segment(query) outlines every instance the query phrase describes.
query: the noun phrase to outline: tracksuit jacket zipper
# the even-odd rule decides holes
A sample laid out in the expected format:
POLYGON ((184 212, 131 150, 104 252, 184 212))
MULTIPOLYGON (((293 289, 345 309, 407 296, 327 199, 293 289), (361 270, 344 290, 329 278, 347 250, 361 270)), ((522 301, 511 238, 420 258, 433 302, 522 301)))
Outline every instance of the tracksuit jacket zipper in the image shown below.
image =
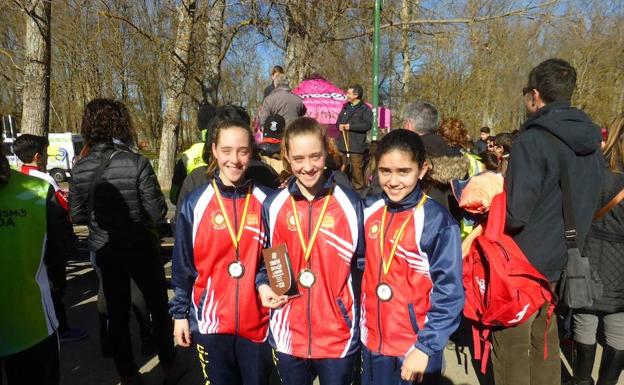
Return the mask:
MULTIPOLYGON (((308 289, 307 313, 308 319, 308 358, 311 358, 312 349, 311 322, 311 288, 308 289)), ((308 202, 308 242, 311 236, 312 219, 313 207, 313 203, 316 198, 312 199, 314 200, 308 202)), ((307 268, 311 267, 310 266, 309 259, 307 263, 307 268)), ((314 245, 309 245, 310 248, 314 245)))
MULTIPOLYGON (((235 279, 236 283, 235 298, 236 302, 235 309, 235 333, 238 337, 239 331, 239 283, 240 279, 235 279)), ((235 187, 234 191, 234 195, 232 200, 233 204, 234 224, 234 231, 238 231, 239 226, 238 221, 236 205, 237 194, 237 190, 235 187)), ((235 250, 236 255, 236 259, 238 262, 240 257, 239 255, 239 251, 237 246, 235 250)))
MULTIPOLYGON (((377 319, 379 334, 379 340, 378 353, 382 353, 382 345, 383 341, 382 333, 381 310, 381 301, 377 295, 377 319)), ((380 259, 379 266, 378 279, 377 284, 379 285, 381 282, 382 273, 383 269, 383 259, 384 249, 380 249, 380 259)), ((388 230, 390 229, 392 221, 394 216, 394 212, 392 212, 389 220, 384 231, 383 238, 384 236, 384 242, 387 238, 386 235, 388 234, 388 230)), ((385 244, 380 246, 385 249, 385 244)))

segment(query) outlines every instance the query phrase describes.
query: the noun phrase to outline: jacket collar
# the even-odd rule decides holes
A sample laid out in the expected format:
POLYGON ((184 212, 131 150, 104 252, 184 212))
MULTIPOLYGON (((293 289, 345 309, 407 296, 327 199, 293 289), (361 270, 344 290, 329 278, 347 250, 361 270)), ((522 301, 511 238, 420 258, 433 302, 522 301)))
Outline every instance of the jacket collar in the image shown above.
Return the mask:
POLYGON ((571 107, 571 103, 567 100, 562 100, 560 101, 556 101, 548 104, 538 110, 529 116, 521 129, 522 130, 529 127, 533 121, 540 117, 547 115, 555 111, 563 109, 567 109, 571 107))
POLYGON ((38 167, 36 166, 25 164, 24 163, 21 167, 21 172, 24 174, 28 175, 30 171, 39 171, 38 167))
POLYGON ((215 170, 213 179, 215 180, 217 187, 222 195, 228 198, 237 198, 245 195, 247 192, 251 184, 252 180, 245 177, 244 182, 238 186, 229 186, 224 184, 219 177, 219 169, 215 170))
POLYGON ((351 107, 353 110, 361 108, 365 103, 363 100, 359 100, 361 101, 356 104, 357 105, 352 105, 351 102, 348 101, 344 103, 343 107, 351 107))
POLYGON ((419 203, 422 198, 423 194, 420 184, 417 184, 413 191, 404 198, 399 202, 394 202, 389 199, 384 191, 383 196, 384 201, 387 206, 389 211, 394 213, 404 211, 410 209, 414 207, 419 203))
MULTIPOLYGON (((334 184, 334 172, 330 170, 324 170, 324 176, 326 179, 321 189, 314 198, 325 195, 331 188, 334 184)), ((304 196, 296 182, 296 178, 292 177, 287 186, 288 191, 291 195, 297 199, 305 199, 305 196, 304 196)))
POLYGON ((103 152, 114 147, 112 141, 110 142, 103 142, 95 143, 91 148, 91 152, 103 152))
POLYGON ((274 91, 276 90, 290 92, 291 90, 290 86, 284 85, 282 85, 275 88, 274 87, 274 91))

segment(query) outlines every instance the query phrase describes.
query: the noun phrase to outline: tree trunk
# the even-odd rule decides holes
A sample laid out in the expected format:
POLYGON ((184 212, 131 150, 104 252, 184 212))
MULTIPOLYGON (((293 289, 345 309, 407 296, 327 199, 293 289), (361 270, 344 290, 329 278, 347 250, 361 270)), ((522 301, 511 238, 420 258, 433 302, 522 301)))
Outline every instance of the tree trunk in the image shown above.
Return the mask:
POLYGON ((286 39, 286 74, 292 87, 299 83, 305 76, 310 68, 309 64, 310 60, 307 54, 309 50, 309 40, 306 22, 308 19, 306 13, 306 4, 300 0, 292 0, 287 2, 286 8, 287 26, 288 33, 286 39))
POLYGON ((160 186, 167 191, 171 186, 171 181, 175 160, 177 145, 182 98, 187 80, 188 59, 191 46, 193 26, 195 17, 196 0, 183 0, 178 9, 178 22, 175 48, 170 60, 170 74, 167 88, 164 99, 165 103, 157 174, 160 186))
POLYGON ((44 136, 49 132, 50 77, 50 41, 51 1, 45 0, 29 0, 25 7, 26 19, 25 63, 23 79, 21 132, 37 135, 44 136))
POLYGON ((223 24, 224 26, 225 0, 215 0, 208 3, 207 22, 207 30, 205 42, 206 46, 206 63, 203 81, 203 96, 205 100, 213 104, 217 105, 219 92, 223 43, 224 36, 223 24))
MULTIPOLYGON (((401 28, 402 32, 401 40, 403 64, 403 71, 402 78, 404 99, 412 93, 412 85, 411 56, 409 34, 409 27, 407 24, 403 24, 401 28)), ((402 0, 401 11, 400 17, 402 23, 406 23, 412 19, 412 6, 410 0, 402 0)))

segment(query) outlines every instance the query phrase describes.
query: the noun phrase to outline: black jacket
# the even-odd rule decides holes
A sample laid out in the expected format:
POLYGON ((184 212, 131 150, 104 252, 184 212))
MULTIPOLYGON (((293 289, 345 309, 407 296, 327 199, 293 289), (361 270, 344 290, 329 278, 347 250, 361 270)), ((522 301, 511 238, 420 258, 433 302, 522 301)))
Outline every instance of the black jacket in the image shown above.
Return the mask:
MULTIPOLYGON (((624 203, 620 203, 609 211, 604 217, 593 223, 586 241, 583 251, 583 255, 589 258, 592 269, 598 273, 604 286, 602 297, 595 301, 590 310, 612 313, 624 311, 624 203)), ((604 179, 600 196, 600 207, 605 205, 624 188, 624 175, 611 172, 607 169, 604 179)))
POLYGON ((598 204, 598 197, 604 173, 604 160, 600 150, 601 134, 599 129, 584 112, 570 106, 569 102, 561 101, 552 103, 542 108, 528 118, 512 146, 509 167, 506 174, 505 189, 507 193, 507 232, 512 236, 532 264, 552 282, 557 281, 566 262, 567 254, 565 242, 559 167, 557 157, 547 131, 559 138, 557 145, 564 150, 569 174, 579 247, 582 248, 598 204))
MULTIPOLYGON (((350 129, 346 132, 348 136, 349 148, 349 153, 364 153, 368 148, 366 141, 367 132, 372 128, 372 110, 361 100, 355 107, 351 107, 349 102, 344 104, 337 120, 337 125, 344 124, 350 124, 350 129)), ((337 148, 342 152, 346 152, 343 134, 341 132, 336 141, 337 148)))
POLYGON ((265 99, 275 88, 274 83, 272 82, 264 89, 263 96, 265 99))
POLYGON ((158 240, 156 224, 164 220, 167 212, 167 206, 152 167, 147 158, 121 147, 115 147, 110 143, 99 143, 94 146, 89 154, 77 162, 72 171, 69 199, 71 217, 74 224, 87 224, 89 228, 89 250, 96 251, 107 245, 117 250, 140 247, 148 242, 152 244, 158 240), (89 198, 92 182, 101 163, 109 159, 109 163, 93 188, 93 205, 90 209, 89 198))

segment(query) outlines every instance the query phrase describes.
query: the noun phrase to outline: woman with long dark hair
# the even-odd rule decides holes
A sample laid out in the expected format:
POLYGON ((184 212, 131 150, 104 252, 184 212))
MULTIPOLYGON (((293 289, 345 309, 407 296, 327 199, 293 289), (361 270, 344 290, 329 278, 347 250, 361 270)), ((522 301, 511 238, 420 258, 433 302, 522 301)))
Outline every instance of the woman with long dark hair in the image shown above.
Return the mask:
POLYGON ((109 319, 109 331, 112 342, 114 360, 123 385, 141 383, 138 368, 133 359, 129 326, 129 317, 131 298, 130 282, 132 277, 143 294, 152 318, 155 344, 164 370, 166 383, 176 383, 184 371, 174 364, 175 352, 172 338, 173 326, 168 310, 164 268, 160 257, 159 240, 156 224, 165 219, 167 207, 155 175, 148 159, 122 146, 115 145, 113 139, 118 132, 132 132, 130 116, 126 108, 122 103, 106 99, 95 99, 86 106, 82 122, 82 134, 91 151, 74 166, 70 185, 70 207, 72 220, 76 224, 87 224, 89 228, 89 249, 92 254, 92 262, 100 269, 102 286, 109 319))

